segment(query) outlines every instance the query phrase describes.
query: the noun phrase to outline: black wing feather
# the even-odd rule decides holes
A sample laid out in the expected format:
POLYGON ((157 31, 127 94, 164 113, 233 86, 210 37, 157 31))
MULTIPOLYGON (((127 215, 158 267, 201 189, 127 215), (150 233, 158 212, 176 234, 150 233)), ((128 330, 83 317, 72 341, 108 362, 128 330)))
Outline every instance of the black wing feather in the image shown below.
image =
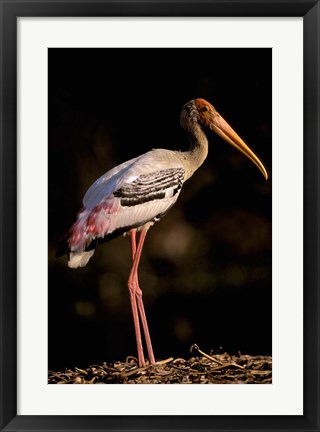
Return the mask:
POLYGON ((180 167, 178 168, 171 168, 148 174, 143 174, 136 178, 133 182, 124 184, 121 188, 114 192, 114 196, 120 198, 122 206, 133 206, 158 199, 163 199, 168 193, 170 190, 171 196, 173 196, 180 191, 183 183, 184 175, 184 169, 180 167))

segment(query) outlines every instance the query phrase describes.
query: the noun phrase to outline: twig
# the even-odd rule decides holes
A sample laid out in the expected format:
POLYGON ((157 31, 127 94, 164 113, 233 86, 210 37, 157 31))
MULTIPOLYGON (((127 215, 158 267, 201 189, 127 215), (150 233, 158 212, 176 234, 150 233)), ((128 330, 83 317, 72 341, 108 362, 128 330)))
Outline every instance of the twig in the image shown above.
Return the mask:
POLYGON ((224 363, 212 357, 201 350, 197 344, 193 344, 190 349, 190 352, 196 351, 197 352, 208 359, 214 362, 220 364, 218 365, 223 365, 224 363))

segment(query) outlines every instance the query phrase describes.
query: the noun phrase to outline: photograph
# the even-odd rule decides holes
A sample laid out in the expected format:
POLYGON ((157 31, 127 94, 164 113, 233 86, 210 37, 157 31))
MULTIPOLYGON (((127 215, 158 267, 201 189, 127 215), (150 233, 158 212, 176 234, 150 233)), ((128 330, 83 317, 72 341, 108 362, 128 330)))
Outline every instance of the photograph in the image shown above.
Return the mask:
POLYGON ((0 200, 1 222, 0 247, 0 431, 146 431, 319 432, 319 340, 319 196, 319 54, 320 0, 252 1, 166 1, 60 0, 16 1, 0 0, 0 125, 0 200))
POLYGON ((272 48, 48 48, 48 384, 180 384, 272 384, 272 48))

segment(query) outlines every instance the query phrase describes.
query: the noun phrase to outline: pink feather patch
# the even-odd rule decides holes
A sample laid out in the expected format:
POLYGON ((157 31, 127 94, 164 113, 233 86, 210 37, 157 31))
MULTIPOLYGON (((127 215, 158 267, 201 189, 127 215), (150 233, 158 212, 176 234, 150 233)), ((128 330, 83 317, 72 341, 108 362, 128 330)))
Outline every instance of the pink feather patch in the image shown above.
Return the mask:
POLYGON ((109 233, 111 219, 110 216, 116 213, 121 206, 119 200, 114 198, 109 198, 96 206, 90 210, 84 208, 78 215, 78 218, 71 228, 68 242, 70 250, 78 252, 84 251, 94 238, 102 238, 109 233))

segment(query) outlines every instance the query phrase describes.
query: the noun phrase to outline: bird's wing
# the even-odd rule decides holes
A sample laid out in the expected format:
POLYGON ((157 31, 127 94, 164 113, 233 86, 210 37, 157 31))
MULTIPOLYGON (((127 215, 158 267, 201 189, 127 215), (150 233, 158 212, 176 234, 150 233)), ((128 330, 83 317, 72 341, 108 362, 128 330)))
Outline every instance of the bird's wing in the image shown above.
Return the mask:
POLYGON ((184 169, 180 159, 175 155, 177 153, 169 150, 155 149, 121 164, 110 170, 95 181, 87 191, 83 199, 84 208, 91 209, 114 194, 123 189, 124 194, 129 193, 129 187, 132 194, 134 190, 138 193, 147 195, 152 188, 156 189, 157 195, 162 189, 166 191, 166 196, 170 195, 171 190, 175 190, 175 183, 179 177, 180 181, 184 182, 184 176, 182 176, 184 169))
POLYGON ((112 213, 109 218, 109 233, 121 229, 127 231, 134 227, 138 227, 150 222, 152 223, 164 215, 173 205, 176 201, 178 197, 183 184, 184 174, 184 169, 180 166, 160 169, 148 173, 135 176, 131 176, 124 182, 120 188, 113 193, 112 213))
POLYGON ((120 187, 125 180, 130 169, 140 157, 136 157, 117 166, 104 174, 93 183, 87 191, 83 199, 83 203, 84 207, 88 209, 93 208, 98 204, 104 199, 109 196, 120 187))
POLYGON ((135 178, 131 177, 131 181, 124 182, 120 188, 113 193, 114 196, 120 198, 121 207, 132 207, 156 200, 171 198, 179 192, 182 186, 184 177, 184 169, 181 167, 171 168, 165 168, 137 176, 135 178))
POLYGON ((134 227, 139 227, 149 222, 153 222, 165 214, 176 201, 182 187, 185 176, 185 171, 179 159, 169 158, 162 152, 151 151, 139 157, 118 166, 101 177, 90 187, 83 200, 84 207, 78 215, 77 221, 72 227, 68 242, 70 250, 81 252, 87 249, 94 239, 104 239, 109 235, 128 231, 134 227))

